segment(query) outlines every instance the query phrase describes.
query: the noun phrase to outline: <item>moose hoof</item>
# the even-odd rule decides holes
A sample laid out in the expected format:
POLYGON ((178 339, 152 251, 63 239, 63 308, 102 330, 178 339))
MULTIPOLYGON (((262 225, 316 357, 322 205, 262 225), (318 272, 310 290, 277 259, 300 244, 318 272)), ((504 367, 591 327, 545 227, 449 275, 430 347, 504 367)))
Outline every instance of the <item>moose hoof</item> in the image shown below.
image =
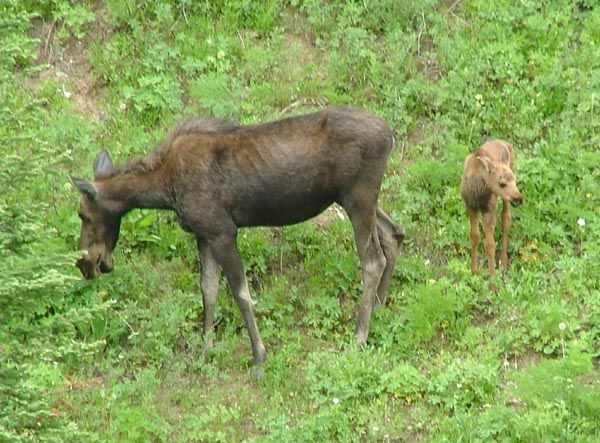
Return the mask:
POLYGON ((253 358, 254 366, 260 366, 266 359, 266 355, 267 357, 266 351, 264 347, 261 343, 253 353, 253 358))
POLYGON ((212 349, 213 348, 214 336, 214 332, 212 331, 208 331, 210 332, 205 332, 203 335, 204 346, 203 347, 203 353, 205 354, 209 353, 212 349))
POLYGON ((357 332, 356 337, 357 348, 362 348, 366 345, 367 339, 367 334, 361 332, 357 332))
POLYGON ((261 366, 263 365, 254 365, 251 370, 251 375, 253 379, 257 381, 261 381, 263 380, 265 376, 265 372, 263 367, 261 366))

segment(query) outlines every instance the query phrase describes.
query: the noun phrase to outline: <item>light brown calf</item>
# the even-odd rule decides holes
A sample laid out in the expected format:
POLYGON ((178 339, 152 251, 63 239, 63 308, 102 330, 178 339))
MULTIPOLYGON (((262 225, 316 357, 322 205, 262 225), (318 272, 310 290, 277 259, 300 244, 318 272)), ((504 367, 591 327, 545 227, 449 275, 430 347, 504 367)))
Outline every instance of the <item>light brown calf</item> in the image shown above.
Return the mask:
POLYGON ((515 158, 513 145, 500 139, 487 142, 474 152, 469 155, 465 160, 460 192, 465 203, 470 222, 471 258, 471 269, 473 273, 478 273, 478 247, 480 239, 479 224, 479 214, 483 215, 483 229, 485 236, 485 249, 490 275, 494 274, 496 265, 494 232, 496 223, 497 199, 503 199, 502 223, 502 234, 500 264, 504 270, 508 268, 508 233, 511 223, 511 211, 509 203, 515 206, 520 205, 523 200, 522 196, 516 184, 516 178, 513 171, 515 158))

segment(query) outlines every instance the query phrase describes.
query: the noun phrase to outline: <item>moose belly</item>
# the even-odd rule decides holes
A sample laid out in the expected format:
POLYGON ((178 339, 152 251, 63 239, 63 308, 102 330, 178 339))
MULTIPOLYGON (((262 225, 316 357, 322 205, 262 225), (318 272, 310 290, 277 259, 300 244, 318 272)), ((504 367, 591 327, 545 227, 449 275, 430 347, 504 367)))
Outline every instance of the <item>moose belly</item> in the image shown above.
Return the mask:
POLYGON ((293 224, 304 221, 319 214, 334 202, 334 193, 321 190, 289 190, 283 189, 274 189, 270 192, 254 193, 238 200, 236 205, 231 208, 232 216, 237 226, 279 226, 293 224))

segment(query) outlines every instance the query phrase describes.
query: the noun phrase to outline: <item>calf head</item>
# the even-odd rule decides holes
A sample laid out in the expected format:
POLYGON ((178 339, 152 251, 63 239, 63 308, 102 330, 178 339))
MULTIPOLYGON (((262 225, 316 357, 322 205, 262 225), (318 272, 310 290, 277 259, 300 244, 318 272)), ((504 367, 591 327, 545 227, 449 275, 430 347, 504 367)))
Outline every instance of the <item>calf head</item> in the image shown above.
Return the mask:
MULTIPOLYGON (((82 223, 80 236, 78 244, 78 248, 87 252, 75 263, 85 278, 90 279, 97 277, 101 273, 106 273, 112 271, 112 253, 117 242, 120 228, 121 214, 114 202, 109 199, 103 198, 98 184, 75 177, 71 177, 74 185, 80 191, 81 196, 78 214, 82 223)), ((113 168, 111 159, 106 151, 102 151, 97 157, 93 164, 95 180, 100 180, 111 175, 113 168)))
POLYGON ((510 167, 508 158, 501 161, 497 161, 485 155, 481 155, 476 157, 483 167, 483 178, 488 188, 497 196, 510 202, 512 206, 517 206, 521 204, 523 200, 522 195, 517 186, 516 181, 516 177, 510 167))

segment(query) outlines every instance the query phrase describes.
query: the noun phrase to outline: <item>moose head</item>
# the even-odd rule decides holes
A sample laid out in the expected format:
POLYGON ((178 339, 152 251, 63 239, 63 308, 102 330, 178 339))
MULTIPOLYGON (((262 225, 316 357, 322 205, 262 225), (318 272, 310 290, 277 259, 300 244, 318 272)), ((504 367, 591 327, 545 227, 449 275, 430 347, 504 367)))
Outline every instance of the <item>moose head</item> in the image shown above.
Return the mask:
POLYGON ((516 177, 510 166, 510 156, 507 148, 505 147, 507 155, 503 155, 501 161, 495 161, 488 156, 483 154, 476 157, 478 161, 482 164, 485 171, 483 178, 487 186, 493 194, 499 197, 503 200, 509 201, 512 206, 517 206, 521 204, 523 200, 522 195, 517 186, 516 181, 516 177))
POLYGON ((85 278, 90 279, 94 278, 101 274, 110 272, 113 267, 112 253, 118 239, 122 214, 115 202, 103 195, 102 181, 110 177, 113 172, 113 163, 108 153, 103 149, 93 162, 94 182, 90 182, 77 177, 71 177, 73 183, 81 194, 80 204, 78 214, 82 224, 78 248, 87 252, 77 260, 76 264, 85 278))

